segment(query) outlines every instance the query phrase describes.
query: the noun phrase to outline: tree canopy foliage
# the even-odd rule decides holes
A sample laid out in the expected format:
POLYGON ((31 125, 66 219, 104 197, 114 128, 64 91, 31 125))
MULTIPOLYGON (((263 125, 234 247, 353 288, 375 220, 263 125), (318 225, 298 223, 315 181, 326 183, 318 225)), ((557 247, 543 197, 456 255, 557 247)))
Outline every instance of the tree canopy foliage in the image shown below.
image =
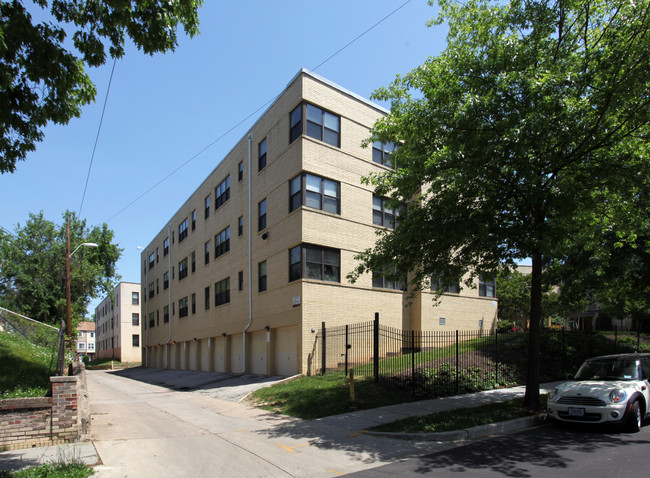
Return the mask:
POLYGON ((526 404, 539 407, 539 341, 543 270, 554 261, 562 264, 571 252, 588 246, 593 252, 608 246, 597 239, 611 227, 620 244, 631 244, 637 222, 623 219, 635 215, 636 197, 648 191, 650 128, 650 14, 648 1, 612 0, 470 0, 463 2, 440 0, 440 16, 431 24, 449 26, 447 47, 441 54, 375 92, 373 98, 390 103, 390 114, 373 125, 370 141, 393 142, 398 146, 391 156, 395 167, 365 178, 381 194, 408 205, 407 214, 398 227, 381 235, 374 247, 357 255, 360 262, 350 278, 394 264, 403 273, 410 270, 410 287, 423 287, 433 270, 449 281, 496 271, 500 264, 526 258, 532 259, 530 329, 526 404))
POLYGON ((173 50, 178 44, 177 29, 181 24, 186 34, 193 36, 198 33, 198 9, 203 0, 157 0, 135 1, 130 0, 110 1, 34 0, 29 12, 21 0, 0 1, 0 173, 14 172, 17 161, 25 159, 27 153, 35 150, 35 144, 43 139, 43 129, 49 121, 66 125, 71 118, 80 116, 82 107, 95 99, 96 90, 84 67, 96 67, 106 63, 107 54, 114 58, 123 57, 125 50, 125 42, 127 35, 139 49, 148 54, 173 50), (32 14, 47 17, 49 10, 50 20, 35 22, 32 14))
POLYGON ((121 249, 113 243, 114 233, 106 225, 87 227, 86 222, 76 217, 74 213, 66 212, 63 223, 58 225, 44 218, 42 211, 38 214, 31 214, 24 226, 17 224, 14 236, 0 230, 0 299, 2 306, 42 322, 59 326, 66 316, 65 266, 66 254, 66 217, 70 216, 70 240, 71 254, 80 243, 91 242, 98 244, 97 248, 80 247, 70 260, 71 303, 73 319, 84 317, 90 300, 111 291, 119 278, 116 273, 115 265, 121 254, 121 249))

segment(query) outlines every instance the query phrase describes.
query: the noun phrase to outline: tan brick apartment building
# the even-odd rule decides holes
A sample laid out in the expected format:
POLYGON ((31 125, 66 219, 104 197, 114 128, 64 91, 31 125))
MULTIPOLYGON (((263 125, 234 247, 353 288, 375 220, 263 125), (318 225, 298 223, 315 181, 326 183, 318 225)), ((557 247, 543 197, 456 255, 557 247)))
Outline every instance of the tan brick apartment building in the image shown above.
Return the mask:
POLYGON ((368 186, 361 185, 361 177, 384 169, 389 145, 361 148, 374 121, 387 113, 383 108, 304 69, 293 78, 284 91, 147 246, 142 255, 143 364, 150 367, 286 375, 305 372, 317 329, 323 321, 332 326, 371 320, 378 311, 384 324, 399 328, 420 330, 491 329, 495 326, 497 309, 493 283, 480 284, 480 288, 456 293, 453 285, 437 306, 431 292, 421 292, 410 305, 398 285, 368 274, 352 285, 345 278, 355 265, 354 255, 375 243, 377 228, 392 225, 393 214, 368 186))
POLYGON ((140 288, 140 283, 120 282, 114 289, 112 299, 109 295, 95 308, 96 344, 96 358, 111 358, 125 362, 141 362, 141 322, 140 315, 141 311, 140 288))

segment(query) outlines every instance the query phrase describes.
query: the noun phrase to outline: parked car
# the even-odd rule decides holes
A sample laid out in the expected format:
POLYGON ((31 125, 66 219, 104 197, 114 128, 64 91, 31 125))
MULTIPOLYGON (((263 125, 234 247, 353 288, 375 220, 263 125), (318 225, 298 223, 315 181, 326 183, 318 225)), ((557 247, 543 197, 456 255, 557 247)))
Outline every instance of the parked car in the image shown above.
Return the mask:
POLYGON ((643 420, 650 415, 650 354, 629 353, 597 357, 586 360, 572 379, 557 386, 551 393, 548 400, 548 417, 555 421, 562 422, 604 424, 621 424, 630 432, 638 432, 643 424, 643 420))

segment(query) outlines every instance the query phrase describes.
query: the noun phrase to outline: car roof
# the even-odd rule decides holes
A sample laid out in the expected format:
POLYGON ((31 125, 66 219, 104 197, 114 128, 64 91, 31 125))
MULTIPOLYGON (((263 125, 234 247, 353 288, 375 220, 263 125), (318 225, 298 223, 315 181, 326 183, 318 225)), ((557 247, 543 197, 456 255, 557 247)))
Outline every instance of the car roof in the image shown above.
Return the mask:
POLYGON ((631 359, 646 358, 650 358, 650 353, 624 353, 620 354, 614 354, 602 356, 595 357, 587 359, 587 361, 609 360, 614 359, 622 359, 627 358, 631 359))

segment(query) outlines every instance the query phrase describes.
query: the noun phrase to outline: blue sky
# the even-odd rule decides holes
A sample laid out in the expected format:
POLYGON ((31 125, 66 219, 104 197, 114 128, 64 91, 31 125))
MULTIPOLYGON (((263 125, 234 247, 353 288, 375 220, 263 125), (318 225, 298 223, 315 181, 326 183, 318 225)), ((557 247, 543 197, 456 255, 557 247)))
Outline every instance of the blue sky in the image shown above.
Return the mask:
MULTIPOLYGON (((181 34, 177 51, 150 57, 131 47, 115 67, 83 206, 82 198, 113 65, 112 59, 102 67, 89 72, 97 88, 96 102, 84 108, 82 116, 65 125, 49 125, 36 151, 18 164, 16 173, 0 175, 0 226, 11 232, 31 214, 42 210, 46 218, 60 224, 66 208, 81 213, 89 225, 109 224, 124 251, 116 269, 124 281, 140 282, 140 252, 136 247, 147 245, 173 214, 211 172, 266 108, 266 103, 280 93, 303 66, 366 98, 377 88, 388 85, 399 74, 406 73, 446 47, 444 27, 426 27, 426 22, 438 12, 424 0, 274 0, 245 0, 230 2, 207 0, 199 12, 201 34, 191 39, 181 34), (400 9, 342 51, 338 51, 399 7, 400 9)), ((91 303, 91 313, 99 298, 91 303)))

